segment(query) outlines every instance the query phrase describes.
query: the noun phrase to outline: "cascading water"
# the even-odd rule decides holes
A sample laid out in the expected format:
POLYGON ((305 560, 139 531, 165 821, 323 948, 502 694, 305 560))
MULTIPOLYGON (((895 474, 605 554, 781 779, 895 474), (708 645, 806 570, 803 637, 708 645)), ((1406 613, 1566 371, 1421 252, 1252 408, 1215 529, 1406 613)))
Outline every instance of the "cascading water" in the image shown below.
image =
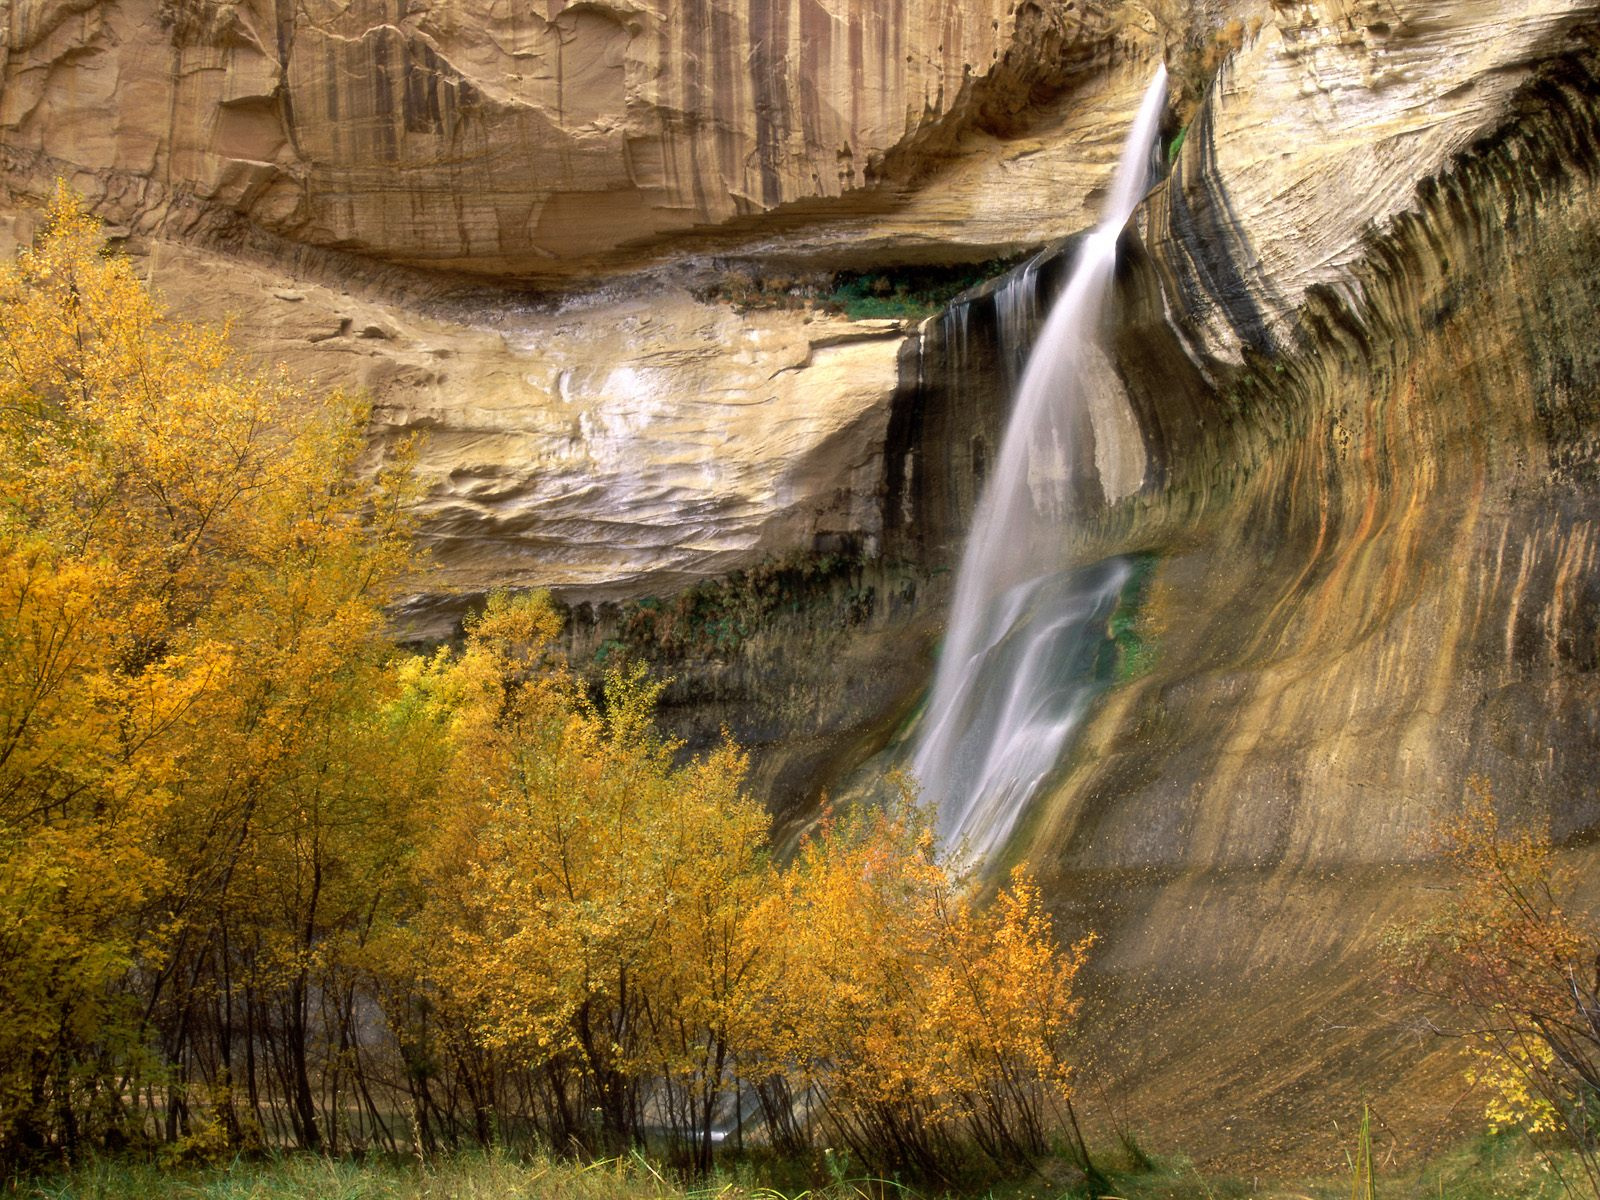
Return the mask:
POLYGON ((1028 359, 1029 335, 1037 325, 1037 277, 1043 256, 1035 256, 1011 273, 995 293, 994 302, 1003 377, 1011 390, 1015 391, 1024 373, 1028 359))
MULTIPOLYGON (((1126 142, 1103 221, 1083 242, 1066 288, 1050 312, 1029 356, 991 477, 976 512, 957 579, 948 633, 912 763, 924 799, 936 805, 940 837, 980 861, 1005 842, 1034 791, 1054 766, 1094 695, 1092 664, 1131 568, 1117 561, 1086 570, 1066 571, 1062 562, 1063 524, 1070 509, 1070 431, 1078 411, 1082 357, 1095 333, 1114 267, 1117 240, 1142 196, 1167 89, 1164 67, 1151 83, 1126 142)), ((997 296, 1003 358, 1020 325, 1030 322, 1036 263, 1029 263, 997 296)))

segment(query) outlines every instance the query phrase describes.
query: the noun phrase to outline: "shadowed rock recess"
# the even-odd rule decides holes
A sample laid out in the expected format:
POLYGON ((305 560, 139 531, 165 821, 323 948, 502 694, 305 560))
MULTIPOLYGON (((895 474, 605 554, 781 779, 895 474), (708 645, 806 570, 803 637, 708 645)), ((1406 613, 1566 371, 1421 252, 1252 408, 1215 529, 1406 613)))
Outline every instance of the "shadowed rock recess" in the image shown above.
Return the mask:
POLYGON ((1168 1146, 1244 1170, 1342 1165, 1336 1130, 1369 1099, 1403 1154, 1453 1135, 1470 1119, 1453 1062, 1384 996, 1375 947, 1385 924, 1438 902, 1438 877, 1416 838, 1481 775, 1512 816, 1544 818, 1592 879, 1600 797, 1600 3, 1563 0, 1326 0, 1102 6, 949 0, 570 4, 224 5, 11 4, 0 115, 8 229, 22 238, 54 173, 84 188, 181 310, 240 313, 243 343, 317 382, 366 389, 375 397, 374 457, 420 430, 424 528, 441 568, 407 614, 418 637, 446 636, 467 602, 492 586, 552 586, 573 606, 569 644, 583 664, 643 657, 672 673, 668 717, 698 747, 725 725, 756 752, 755 780, 789 832, 806 824, 821 790, 850 791, 904 759, 957 562, 1031 328, 1062 284, 1158 52, 1189 82, 1163 148, 1163 176, 1123 236, 1113 298, 1076 438, 1074 560, 1127 556, 1132 578, 1096 659, 1104 690, 1058 774, 1028 811, 1005 858, 1033 863, 1069 925, 1098 929, 1084 1106, 1168 1146), (933 263, 953 277, 1038 253, 923 321, 914 307, 861 322, 820 303, 861 271, 894 283, 933 263))

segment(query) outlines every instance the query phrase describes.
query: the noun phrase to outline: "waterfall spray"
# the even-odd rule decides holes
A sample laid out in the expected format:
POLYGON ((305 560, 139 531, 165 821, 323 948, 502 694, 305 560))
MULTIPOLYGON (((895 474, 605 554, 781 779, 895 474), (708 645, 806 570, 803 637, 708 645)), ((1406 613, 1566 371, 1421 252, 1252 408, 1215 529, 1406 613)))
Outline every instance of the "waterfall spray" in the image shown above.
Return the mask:
MULTIPOLYGON (((1087 680, 1095 649, 1085 636, 1098 622, 1101 632, 1127 581, 1128 566, 1116 562, 1085 572, 1068 573, 1061 558, 1071 493, 1070 432, 1079 409, 1083 358, 1097 327, 1114 268, 1117 240, 1148 185, 1150 159, 1166 94, 1166 71, 1161 67, 1152 81, 1123 150, 1104 218, 1082 244, 1065 290, 1048 315, 1026 365, 992 476, 977 508, 956 582, 949 628, 913 761, 924 799, 937 806, 939 833, 947 846, 965 842, 968 854, 980 860, 1005 843, 1033 792, 1053 767, 1093 696, 1087 680)), ((1032 265, 1007 288, 1005 315, 1014 319, 1031 284, 1032 265)))

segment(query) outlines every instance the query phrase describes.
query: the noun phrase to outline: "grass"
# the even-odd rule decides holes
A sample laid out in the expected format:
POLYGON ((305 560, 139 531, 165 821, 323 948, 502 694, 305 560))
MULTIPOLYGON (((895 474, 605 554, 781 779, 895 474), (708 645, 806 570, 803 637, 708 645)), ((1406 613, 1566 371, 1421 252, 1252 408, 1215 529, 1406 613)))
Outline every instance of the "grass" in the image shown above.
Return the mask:
POLYGON ((154 1165, 101 1160, 89 1162, 71 1172, 18 1183, 6 1194, 38 1200, 284 1200, 291 1197, 318 1200, 618 1200, 698 1200, 699 1194, 674 1185, 644 1159, 630 1156, 588 1164, 568 1163, 537 1155, 526 1159, 495 1153, 462 1153, 428 1165, 386 1158, 332 1159, 308 1155, 285 1155, 209 1167, 164 1170, 154 1165))
POLYGON ((1578 1164, 1559 1158, 1553 1163, 1538 1152, 1520 1132, 1484 1137, 1426 1161, 1403 1168, 1386 1170, 1361 1156, 1359 1143, 1351 1147, 1349 1168, 1333 1176, 1268 1179, 1203 1175, 1187 1161, 1159 1162, 1139 1171, 1107 1170, 1114 1196, 1121 1200, 1351 1200, 1352 1196, 1382 1200, 1579 1200, 1586 1194, 1578 1164), (1564 1169, 1575 1190, 1568 1193, 1556 1171, 1564 1169))
POLYGON ((852 319, 922 319, 940 311, 962 292, 1005 271, 1012 264, 1007 260, 993 260, 975 266, 950 268, 910 268, 884 273, 844 273, 835 277, 832 291, 821 297, 823 306, 837 309, 852 319))
MULTIPOLYGON (((0 1196, 31 1200, 640 1200, 928 1200, 928 1196, 894 1183, 820 1169, 809 1174, 827 1182, 805 1187, 806 1164, 787 1164, 783 1191, 767 1185, 760 1165, 746 1160, 724 1166, 708 1181, 686 1184, 637 1153, 588 1164, 571 1163, 540 1154, 523 1157, 493 1152, 459 1154, 428 1164, 385 1158, 358 1160, 287 1155, 215 1166, 165 1169, 146 1163, 93 1159, 69 1171, 0 1183, 0 1196)), ((1418 1166, 1373 1174, 1374 1194, 1382 1200, 1558 1200, 1567 1196, 1554 1169, 1518 1134, 1483 1138, 1418 1166)), ((1311 1179, 1273 1180, 1204 1176, 1187 1160, 1145 1160, 1139 1169, 1105 1168, 1114 1199, 1121 1200, 1346 1200, 1353 1194, 1351 1173, 1311 1179)), ((1090 1200, 1066 1164, 1047 1160, 1037 1171, 974 1193, 972 1200, 1090 1200)))

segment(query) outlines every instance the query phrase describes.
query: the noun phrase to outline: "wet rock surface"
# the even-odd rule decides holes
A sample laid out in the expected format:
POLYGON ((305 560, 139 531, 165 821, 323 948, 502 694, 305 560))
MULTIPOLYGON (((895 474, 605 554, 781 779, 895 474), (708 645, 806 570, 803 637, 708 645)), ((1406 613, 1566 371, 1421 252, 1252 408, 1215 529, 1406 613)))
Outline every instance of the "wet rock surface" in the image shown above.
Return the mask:
MULTIPOLYGON (((1090 1039, 1099 1064, 1126 1087, 1125 1115, 1189 1148, 1218 1137, 1216 1112, 1227 1116, 1216 1160, 1269 1172, 1286 1158, 1336 1168, 1338 1149, 1320 1114, 1374 1100, 1402 1153, 1476 1115, 1453 1105, 1453 1060, 1385 990, 1376 948, 1384 928, 1439 902, 1421 834, 1459 803, 1469 778, 1486 779, 1513 820, 1547 821, 1581 875, 1592 873, 1600 642, 1594 572, 1600 368, 1589 331, 1598 310, 1595 23, 1569 13, 1534 33, 1538 52, 1518 68, 1489 128, 1463 129, 1382 222, 1365 216, 1366 191, 1316 212, 1290 187, 1242 201, 1258 166, 1239 158, 1240 185, 1227 165, 1227 110, 1252 85, 1238 72, 1188 134, 1177 171, 1150 199, 1139 235, 1126 238, 1102 387, 1135 414, 1148 457, 1143 487, 1123 500, 1098 483, 1090 450, 1079 448, 1082 559, 1137 550, 1154 558, 1125 678, 1105 696, 1050 795, 1036 803, 1011 857, 1046 865, 1063 914, 1107 934, 1099 969, 1107 998, 1090 1039)), ((1002 413, 1004 364, 991 339, 1004 293, 998 289, 924 337, 917 402, 896 406, 887 463, 912 462, 893 480, 885 541, 949 561, 1002 413)), ((1037 269, 1046 293, 1061 268, 1037 269)), ((1358 161, 1374 150, 1343 142, 1358 161)))

